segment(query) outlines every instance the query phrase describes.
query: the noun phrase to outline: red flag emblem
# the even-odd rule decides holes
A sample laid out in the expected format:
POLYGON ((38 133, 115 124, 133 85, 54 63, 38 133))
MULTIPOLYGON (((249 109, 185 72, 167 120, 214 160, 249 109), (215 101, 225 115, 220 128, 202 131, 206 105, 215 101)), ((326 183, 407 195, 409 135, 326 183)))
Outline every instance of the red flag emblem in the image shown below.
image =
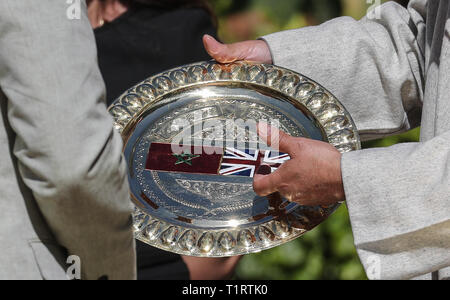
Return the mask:
POLYGON ((242 150, 228 147, 224 148, 197 146, 183 146, 183 153, 176 153, 172 150, 177 146, 170 144, 152 143, 149 150, 146 166, 147 170, 157 171, 186 173, 212 175, 253 177, 256 171, 260 165, 265 164, 271 165, 273 170, 276 170, 281 164, 290 159, 289 155, 269 150, 254 150, 250 149, 242 150))

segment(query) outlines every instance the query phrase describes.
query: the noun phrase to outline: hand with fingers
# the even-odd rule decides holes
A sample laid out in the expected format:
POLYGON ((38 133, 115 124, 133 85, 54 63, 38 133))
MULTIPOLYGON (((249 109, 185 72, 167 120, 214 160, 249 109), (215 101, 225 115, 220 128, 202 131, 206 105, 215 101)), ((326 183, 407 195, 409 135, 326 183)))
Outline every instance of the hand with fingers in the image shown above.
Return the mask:
MULTIPOLYGON (((291 156, 291 160, 283 164, 278 170, 271 174, 271 168, 265 165, 261 166, 254 178, 254 191, 261 196, 267 196, 277 192, 290 201, 299 203, 303 205, 320 205, 325 206, 332 205, 345 199, 341 170, 341 153, 328 143, 302 138, 295 138, 264 123, 260 123, 258 127, 258 133, 266 143, 291 156)), ((270 50, 266 42, 262 40, 247 41, 231 44, 222 44, 209 35, 204 35, 203 40, 206 51, 217 61, 221 63, 230 63, 243 60, 261 63, 272 63, 270 50)))
POLYGON ((203 40, 204 46, 209 55, 218 62, 223 63, 230 63, 243 60, 254 62, 272 64, 272 59, 271 54, 268 46, 266 42, 262 40, 256 40, 240 42, 232 44, 223 44, 219 42, 212 37, 208 35, 204 35, 203 40))
POLYGON ((265 123, 258 123, 258 134, 269 146, 282 152, 290 155, 291 159, 285 163, 277 170, 271 174, 268 170, 267 166, 261 166, 254 178, 253 186, 256 193, 261 196, 267 196, 278 192, 289 201, 298 203, 302 205, 312 206, 321 205, 326 207, 345 200, 345 196, 341 172, 341 153, 331 145, 324 142, 303 138, 295 138, 290 136, 274 127, 272 127, 265 123))

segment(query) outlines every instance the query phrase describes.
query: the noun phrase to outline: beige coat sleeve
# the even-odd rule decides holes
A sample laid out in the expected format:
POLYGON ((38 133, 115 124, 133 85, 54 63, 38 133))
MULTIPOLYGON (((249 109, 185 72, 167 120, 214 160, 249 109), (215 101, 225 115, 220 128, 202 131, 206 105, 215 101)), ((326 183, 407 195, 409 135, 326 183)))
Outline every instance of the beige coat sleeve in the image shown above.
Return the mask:
POLYGON ((130 214, 132 209, 129 196, 125 162, 121 154, 122 144, 120 136, 113 130, 112 119, 107 112, 104 101, 104 84, 98 68, 94 36, 86 15, 86 4, 82 0, 80 20, 70 20, 67 15, 69 6, 66 1, 56 0, 37 1, 29 0, 1 0, 0 5, 0 85, 8 100, 8 120, 17 136, 14 151, 18 159, 20 171, 26 185, 31 189, 41 211, 60 244, 66 248, 71 255, 78 255, 81 259, 82 279, 96 279, 103 276, 113 279, 135 279, 135 256, 130 214))

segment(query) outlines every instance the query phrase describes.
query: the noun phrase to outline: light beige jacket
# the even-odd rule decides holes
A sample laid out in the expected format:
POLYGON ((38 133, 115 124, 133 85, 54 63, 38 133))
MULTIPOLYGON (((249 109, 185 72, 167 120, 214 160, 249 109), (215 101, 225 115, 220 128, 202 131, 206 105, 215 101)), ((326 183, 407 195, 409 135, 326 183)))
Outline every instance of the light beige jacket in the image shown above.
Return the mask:
POLYGON ((135 279, 135 255, 130 216, 131 205, 129 201, 125 165, 121 154, 122 142, 120 136, 113 130, 111 117, 107 113, 104 101, 104 84, 97 66, 94 36, 86 15, 86 4, 82 1, 81 20, 70 20, 67 16, 68 4, 62 0, 0 0, 0 260, 0 279, 65 279, 68 255, 80 256, 82 279, 97 279, 105 276, 111 279, 135 279))

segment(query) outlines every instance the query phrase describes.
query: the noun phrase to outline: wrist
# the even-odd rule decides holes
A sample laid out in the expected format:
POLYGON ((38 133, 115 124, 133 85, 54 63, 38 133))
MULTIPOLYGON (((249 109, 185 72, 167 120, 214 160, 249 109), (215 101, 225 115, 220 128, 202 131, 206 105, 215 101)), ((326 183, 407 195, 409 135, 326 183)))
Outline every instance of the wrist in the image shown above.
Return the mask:
POLYGON ((268 44, 264 39, 259 39, 256 41, 258 45, 256 48, 258 49, 257 58, 257 60, 254 60, 267 64, 273 64, 272 54, 271 54, 269 45, 268 44))
POLYGON ((331 187, 332 194, 330 195, 332 200, 335 202, 341 202, 345 201, 345 193, 343 181, 341 162, 342 160, 342 155, 340 152, 336 151, 336 157, 334 161, 334 163, 333 172, 331 172, 332 176, 331 183, 332 189, 331 187))

